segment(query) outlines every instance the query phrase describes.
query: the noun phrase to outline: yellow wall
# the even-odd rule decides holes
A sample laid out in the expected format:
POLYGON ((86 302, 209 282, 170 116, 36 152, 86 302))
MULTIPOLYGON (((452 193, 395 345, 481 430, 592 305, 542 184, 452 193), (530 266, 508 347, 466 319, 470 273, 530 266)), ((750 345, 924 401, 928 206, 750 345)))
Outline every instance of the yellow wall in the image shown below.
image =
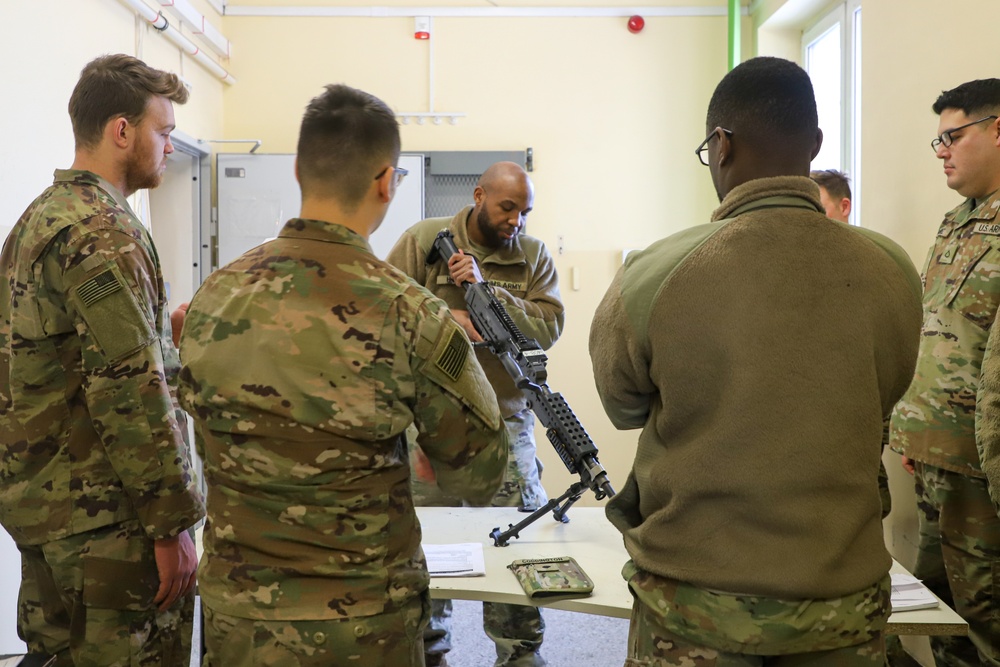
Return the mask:
MULTIPOLYGON (((941 164, 930 149, 930 141, 937 133, 938 118, 930 108, 939 94, 966 81, 997 76, 997 51, 983 40, 963 39, 960 56, 950 56, 949 42, 941 27, 940 4, 932 0, 912 0, 904 13, 892 0, 869 0, 863 8, 863 70, 862 183, 865 225, 890 236, 906 249, 917 266, 921 267, 944 213, 963 201, 961 196, 947 188, 941 164)), ((891 466, 894 502, 897 508, 890 517, 887 543, 903 564, 912 564, 917 537, 911 478, 900 473, 895 460, 891 466)), ((971 17, 985 16, 996 8, 993 0, 953 0, 948 9, 953 16, 971 17)))
MULTIPOLYGON (((564 394, 596 442, 614 484, 621 486, 631 465, 637 433, 618 434, 605 417, 593 385, 587 343, 592 314, 618 266, 622 249, 642 247, 672 232, 706 221, 717 202, 707 169, 701 167, 692 151, 705 136, 705 112, 711 92, 726 70, 726 17, 678 18, 648 18, 644 32, 634 36, 626 30, 624 18, 435 18, 433 24, 435 111, 468 113, 457 125, 402 125, 403 150, 534 149, 536 200, 527 227, 556 253, 557 237, 563 236, 565 253, 556 259, 567 309, 566 333, 551 352, 549 387, 564 394), (579 272, 579 291, 571 289, 570 272, 579 272)), ((263 138, 262 152, 294 152, 298 126, 305 104, 328 83, 343 82, 376 94, 397 111, 429 111, 428 43, 413 39, 413 18, 226 18, 224 29, 239 51, 231 67, 239 83, 225 91, 225 129, 229 138, 263 138)), ((572 480, 540 431, 538 450, 546 466, 545 483, 550 494, 562 493, 572 480)))

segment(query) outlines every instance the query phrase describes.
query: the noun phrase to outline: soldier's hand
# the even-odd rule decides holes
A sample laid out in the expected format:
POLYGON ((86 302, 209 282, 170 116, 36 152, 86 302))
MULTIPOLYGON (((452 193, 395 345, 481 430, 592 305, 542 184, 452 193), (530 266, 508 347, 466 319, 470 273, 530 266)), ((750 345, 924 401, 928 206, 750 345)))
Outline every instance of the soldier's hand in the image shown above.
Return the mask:
POLYGON ((424 482, 433 483, 436 481, 436 476, 433 468, 427 456, 419 446, 415 446, 412 451, 412 455, 414 458, 414 470, 417 479, 424 482))
POLYGON ((466 254, 461 249, 459 252, 451 256, 448 261, 448 267, 450 275, 455 284, 461 286, 466 282, 473 283, 483 282, 483 279, 475 259, 471 256, 466 254))
POLYGON ((197 556, 194 543, 186 530, 175 537, 154 541, 154 552, 160 583, 154 602, 158 604, 158 609, 163 612, 173 605, 176 600, 194 589, 196 581, 197 556))
POLYGON ((178 345, 185 316, 190 303, 185 302, 172 312, 170 317, 173 343, 176 348, 178 345))
POLYGON ((905 456, 901 456, 901 462, 902 466, 910 475, 914 475, 915 473, 914 461, 905 456))
POLYGON ((483 338, 475 328, 475 327, 467 310, 452 310, 451 313, 454 318, 463 328, 472 342, 482 342, 483 338))

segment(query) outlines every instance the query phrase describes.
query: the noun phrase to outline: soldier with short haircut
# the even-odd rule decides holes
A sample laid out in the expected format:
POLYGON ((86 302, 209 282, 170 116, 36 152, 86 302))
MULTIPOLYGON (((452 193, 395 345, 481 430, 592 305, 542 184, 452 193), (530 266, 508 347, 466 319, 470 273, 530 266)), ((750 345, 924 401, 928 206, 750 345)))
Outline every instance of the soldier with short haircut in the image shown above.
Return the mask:
MULTIPOLYGON (((564 324, 564 310, 559 291, 555 263, 542 241, 523 232, 527 216, 534 206, 534 187, 523 167, 511 162, 500 162, 490 166, 480 177, 473 191, 473 205, 467 206, 452 217, 424 219, 405 231, 386 259, 445 301, 473 341, 482 341, 466 309, 462 284, 488 281, 521 332, 547 350, 557 341, 564 324), (451 231, 460 253, 428 266, 426 259, 438 233, 446 229, 451 231)), ((534 509, 549 501, 541 482, 534 435, 534 416, 527 406, 525 398, 496 356, 487 349, 479 348, 479 358, 498 397, 510 438, 510 458, 503 486, 490 503, 494 506, 519 506, 534 509)), ((543 640, 544 624, 540 609, 534 606, 484 602, 484 630, 497 647, 496 667, 539 667, 546 664, 539 651, 543 640)), ((446 653, 451 649, 451 600, 435 600, 430 625, 425 635, 427 667, 447 667, 446 653)), ((450 497, 417 465, 414 471, 414 495, 419 505, 454 506, 461 500, 450 497)), ((425 440, 411 443, 417 463, 425 440)))
POLYGON ((800 665, 840 667, 884 664, 883 632, 890 612, 890 558, 883 541, 877 478, 884 418, 909 385, 916 359, 920 321, 920 279, 904 250, 880 234, 832 221, 824 215, 808 166, 822 146, 814 95, 808 75, 794 63, 776 58, 754 58, 734 68, 718 85, 708 106, 706 138, 695 152, 709 169, 721 203, 709 224, 688 228, 627 257, 596 312, 589 339, 598 393, 611 420, 620 429, 641 429, 634 466, 623 489, 607 505, 607 516, 622 533, 631 559, 622 571, 634 596, 627 665, 800 665))
POLYGON ((848 176, 844 173, 834 169, 810 171, 810 178, 820 187, 820 199, 827 216, 839 222, 848 223, 852 207, 852 196, 848 176))
POLYGON ((924 267, 923 326, 919 358, 913 382, 892 415, 892 447, 903 455, 903 466, 915 476, 920 539, 914 574, 969 623, 969 637, 932 637, 931 644, 938 665, 1000 665, 1000 519, 996 510, 1000 503, 1000 355, 994 334, 1000 301, 1000 164, 1000 78, 970 81, 939 95, 932 108, 939 116, 938 135, 930 144, 942 163, 948 187, 967 199, 944 216, 924 267))
POLYGON ((276 239, 254 248, 210 276, 189 305, 182 333, 181 402, 193 414, 209 487, 204 559, 197 577, 205 611, 207 664, 228 667, 259 665, 423 667, 422 633, 429 613, 429 577, 420 544, 421 534, 412 499, 405 430, 412 424, 427 442, 426 457, 443 488, 472 503, 488 502, 500 484, 507 461, 507 440, 495 396, 462 329, 439 299, 372 254, 367 239, 380 225, 405 171, 397 165, 400 149, 399 127, 391 110, 372 94, 335 84, 309 103, 301 124, 295 173, 302 190, 301 216, 288 221, 276 239))
POLYGON ((57 666, 83 665, 172 667, 190 660, 196 556, 188 530, 204 516, 203 504, 192 474, 185 417, 173 396, 179 361, 172 341, 164 281, 153 242, 125 199, 138 189, 156 187, 163 177, 174 127, 173 102, 184 103, 188 93, 177 78, 124 54, 97 58, 84 68, 68 104, 77 148, 70 170, 56 170, 54 183, 31 204, 8 236, 0 260, 5 278, 0 285, 0 519, 20 549, 22 570, 17 629, 32 653, 55 655, 57 666))

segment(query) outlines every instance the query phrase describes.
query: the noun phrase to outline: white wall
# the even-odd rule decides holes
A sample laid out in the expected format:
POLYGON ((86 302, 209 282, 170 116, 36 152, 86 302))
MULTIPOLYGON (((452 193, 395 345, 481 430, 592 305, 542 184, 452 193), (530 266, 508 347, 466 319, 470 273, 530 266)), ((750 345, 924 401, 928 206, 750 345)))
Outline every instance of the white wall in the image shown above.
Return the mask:
MULTIPOLYGON (((182 74, 194 87, 190 103, 175 110, 179 128, 194 137, 222 135, 222 84, 142 21, 137 23, 131 10, 117 0, 0 0, 0 105, 0 134, 3 138, 4 159, 0 161, 0 238, 4 238, 23 211, 42 190, 51 184, 53 169, 70 167, 75 152, 67 108, 69 97, 83 66, 97 55, 120 52, 135 55, 154 66, 182 74)), ((0 654, 15 652, 24 647, 16 635, 16 603, 19 580, 18 553, 6 532, 0 530, 0 559, 6 575, 0 578, 0 654)), ((211 9, 203 0, 195 2, 206 15, 211 9)))

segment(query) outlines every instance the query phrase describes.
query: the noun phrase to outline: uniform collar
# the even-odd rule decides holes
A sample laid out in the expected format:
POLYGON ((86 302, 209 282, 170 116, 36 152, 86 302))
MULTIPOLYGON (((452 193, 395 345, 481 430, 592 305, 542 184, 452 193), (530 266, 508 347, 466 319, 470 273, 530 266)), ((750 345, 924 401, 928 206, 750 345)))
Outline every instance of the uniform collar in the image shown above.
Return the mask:
POLYGON ((1000 208, 1000 189, 973 204, 973 200, 969 199, 945 214, 945 221, 943 227, 950 229, 960 227, 971 221, 991 221, 996 219, 1000 208))
POLYGON ((112 198, 118 206, 125 210, 135 218, 137 217, 129 204, 125 195, 108 181, 94 172, 84 170, 64 169, 56 169, 54 173, 54 184, 67 183, 75 185, 82 185, 96 187, 102 190, 112 198))
POLYGON ((809 177, 791 176, 781 176, 750 180, 732 189, 712 215, 713 222, 734 217, 761 208, 802 208, 822 213, 824 209, 820 201, 818 187, 809 177))
POLYGON ((302 239, 307 239, 352 246, 356 247, 368 253, 373 254, 369 243, 358 233, 342 225, 319 220, 298 218, 294 218, 285 223, 278 235, 279 238, 302 239))

